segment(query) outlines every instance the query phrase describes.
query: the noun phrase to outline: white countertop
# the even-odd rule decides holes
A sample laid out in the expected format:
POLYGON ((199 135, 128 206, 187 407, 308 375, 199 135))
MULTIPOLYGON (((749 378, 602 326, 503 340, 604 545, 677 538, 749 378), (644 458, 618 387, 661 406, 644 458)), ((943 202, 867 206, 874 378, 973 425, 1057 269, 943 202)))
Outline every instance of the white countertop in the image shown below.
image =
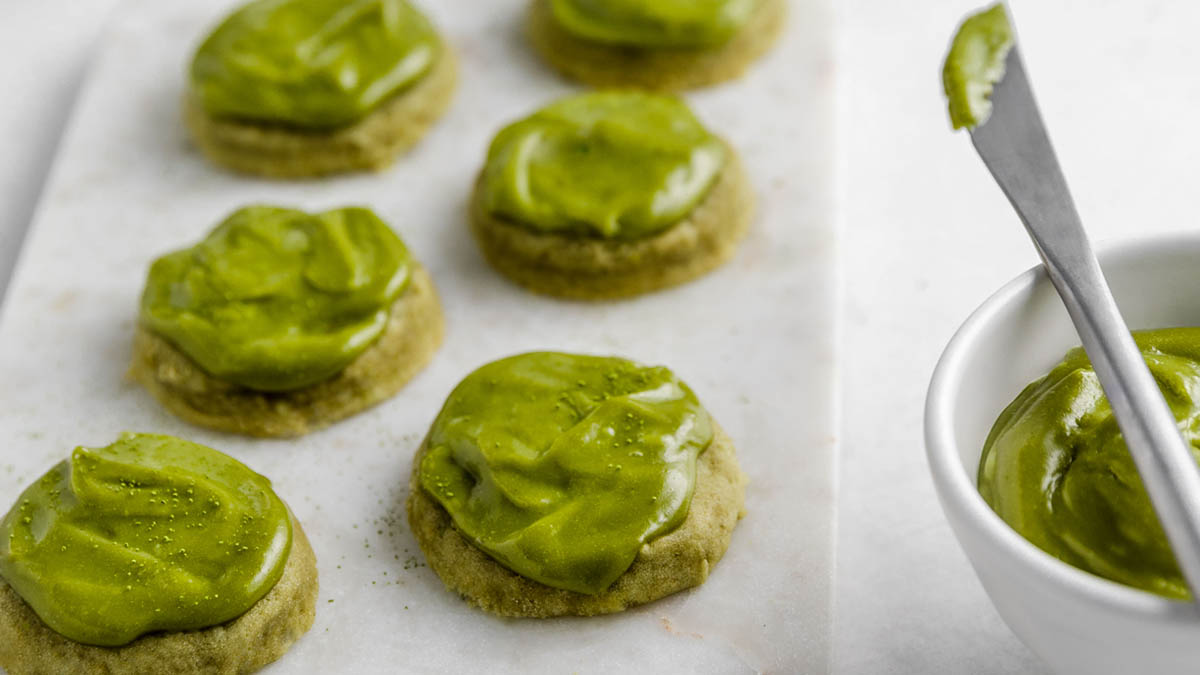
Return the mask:
MULTIPOLYGON (((962 135, 950 134, 940 98, 939 63, 956 20, 978 4, 973 0, 924 0, 920 5, 863 0, 839 0, 843 217, 841 247, 843 276, 841 480, 834 637, 837 673, 1036 673, 1040 667, 997 618, 942 517, 927 472, 920 430, 924 389, 939 352, 955 328, 986 295, 1037 259, 1019 224, 962 135)), ((1097 240, 1192 227, 1193 159, 1200 147, 1200 128, 1190 120, 1200 106, 1200 83, 1193 72, 1200 56, 1193 29, 1200 24, 1200 6, 1187 0, 1016 0, 1012 3, 1032 79, 1085 222, 1097 240)), ((115 0, 13 2, 0 29, 7 54, 0 67, 0 90, 9 94, 0 109, 0 124, 8 141, 0 159, 0 278, 6 278, 15 246, 33 208, 94 43, 115 0)))
POLYGON ((0 107, 0 128, 5 131, 5 149, 0 155, 0 297, 5 288, 26 227, 31 218, 61 135, 106 19, 119 0, 17 0, 4 7, 6 17, 0 24, 0 45, 4 45, 0 65, 0 92, 6 93, 0 107))

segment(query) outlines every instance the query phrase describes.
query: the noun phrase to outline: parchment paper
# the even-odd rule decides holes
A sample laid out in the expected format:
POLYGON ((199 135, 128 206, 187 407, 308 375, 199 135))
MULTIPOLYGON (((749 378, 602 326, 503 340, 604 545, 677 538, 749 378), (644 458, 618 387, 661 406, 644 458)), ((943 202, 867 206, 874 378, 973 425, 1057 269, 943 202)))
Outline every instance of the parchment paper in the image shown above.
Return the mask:
POLYGON ((184 75, 189 53, 232 3, 148 0, 128 4, 114 18, 64 139, 0 317, 0 505, 5 510, 25 486, 79 445, 107 445, 123 429, 180 435, 228 452, 269 477, 300 518, 318 554, 321 590, 315 626, 271 671, 276 672, 822 672, 827 669, 833 520, 835 238, 831 19, 826 0, 795 0, 784 39, 744 80, 688 96, 704 121, 739 147, 759 193, 759 217, 736 259, 712 275, 683 287, 620 303, 581 304, 534 297, 497 276, 480 257, 465 224, 465 201, 491 136, 504 124, 575 88, 545 69, 527 48, 521 32, 525 0, 446 0, 423 3, 461 55, 461 85, 452 110, 416 150, 385 173, 291 184, 239 177, 210 166, 189 146, 179 119, 184 75), (687 381, 735 441, 750 482, 745 516, 727 553, 701 588, 612 617, 542 621, 502 620, 471 608, 441 585, 410 536, 402 507, 413 453, 451 388, 471 369, 496 358, 537 348, 611 354, 669 366, 687 381), (447 314, 448 340, 429 368, 392 400, 332 428, 296 441, 259 441, 199 430, 176 419, 125 377, 138 298, 148 264, 157 255, 195 242, 231 210, 250 202, 274 202, 319 210, 353 203, 371 206, 395 227, 435 277, 447 314))

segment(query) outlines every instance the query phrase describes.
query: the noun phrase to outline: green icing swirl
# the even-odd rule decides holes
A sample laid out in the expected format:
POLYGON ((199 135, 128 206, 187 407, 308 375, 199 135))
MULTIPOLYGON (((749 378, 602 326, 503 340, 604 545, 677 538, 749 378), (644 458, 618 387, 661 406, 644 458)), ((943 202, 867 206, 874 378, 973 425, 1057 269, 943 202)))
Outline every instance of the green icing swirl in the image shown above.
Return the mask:
POLYGON ((201 106, 213 116, 320 129, 345 127, 363 118, 389 97, 412 85, 427 73, 440 55, 441 42, 430 21, 405 0, 258 0, 245 5, 226 19, 200 46, 191 65, 191 88, 201 106))
POLYGON ((291 548, 292 534, 289 513, 267 480, 233 459, 209 448, 168 436, 125 434, 110 447, 78 449, 27 489, 0 523, 0 574, 51 629, 74 641, 92 645, 119 647, 148 632, 193 630, 214 626, 240 616, 270 590, 280 578, 291 548))
POLYGON ((701 125, 685 104, 677 98, 644 93, 611 91, 581 94, 561 100, 502 130, 491 144, 482 182, 483 207, 491 214, 537 231, 562 232, 616 239, 633 239, 648 236, 678 223, 706 196, 727 161, 725 145, 701 125))
POLYGON ((943 67, 943 87, 948 100, 950 118, 955 129, 965 128, 972 129, 985 123, 991 115, 992 105, 990 100, 995 84, 1004 78, 1006 57, 1015 44, 1013 32, 1003 4, 999 3, 966 19, 955 36, 943 67))
MULTIPOLYGON (((1095 372, 1082 349, 1075 348, 1043 378, 1029 385, 1000 415, 985 444, 978 478, 981 495, 1004 520, 1033 544, 1069 564, 1108 579, 1173 598, 1184 599, 1191 597, 1095 372)), ((1135 333, 1135 340, 1178 421, 1181 432, 1200 460, 1200 328, 1178 328, 1135 333)))
POLYGON ((707 448, 713 436, 712 422, 689 388, 664 367, 643 367, 625 359, 533 352, 493 362, 472 373, 453 391, 432 427, 420 469, 420 485, 449 512, 457 529, 477 546, 516 573, 550 586, 591 594, 602 592, 628 569, 643 544, 676 528, 686 517, 694 487, 697 456, 707 448))
POLYGON ((196 247, 169 254, 153 262, 141 302, 141 322, 151 331, 170 341, 212 376, 260 391, 288 391, 315 384, 340 372, 384 332, 392 302, 406 289, 410 279, 410 258, 404 243, 372 211, 362 208, 348 208, 312 215, 297 210, 255 205, 236 211, 196 247))
POLYGON ((717 47, 729 41, 746 23, 761 0, 551 0, 552 14, 562 28, 583 39, 606 44, 652 48, 717 47))

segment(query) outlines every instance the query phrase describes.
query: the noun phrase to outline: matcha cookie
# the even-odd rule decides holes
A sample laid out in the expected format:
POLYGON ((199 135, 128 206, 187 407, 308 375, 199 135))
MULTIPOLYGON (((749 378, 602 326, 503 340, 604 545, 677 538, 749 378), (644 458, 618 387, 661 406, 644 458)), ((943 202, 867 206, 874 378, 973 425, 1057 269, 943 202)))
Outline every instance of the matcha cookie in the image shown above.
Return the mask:
POLYGON ((444 336, 443 316, 431 278, 421 265, 412 260, 402 241, 370 211, 351 207, 316 215, 274 207, 250 207, 237 211, 196 247, 164 256, 152 265, 142 300, 130 374, 175 414, 197 425, 256 436, 291 437, 308 433, 361 411, 395 394, 432 359, 444 336))
POLYGON ((250 673, 280 658, 313 624, 318 588, 316 560, 305 534, 266 480, 234 460, 211 449, 170 437, 129 433, 110 446, 96 449, 80 448, 26 491, 0 524, 0 666, 12 675, 169 672, 186 674, 250 673))
POLYGON ((202 44, 191 63, 189 91, 185 99, 185 121, 197 146, 212 162, 243 172, 278 177, 308 177, 355 170, 384 168, 417 142, 449 106, 456 84, 456 57, 426 17, 405 0, 255 0, 230 15, 202 44))
POLYGON ((533 291, 567 298, 596 299, 624 297, 661 289, 700 277, 729 259, 746 233, 754 214, 754 194, 737 153, 726 143, 705 129, 681 100, 671 97, 631 92, 597 92, 566 98, 502 130, 493 142, 473 195, 470 212, 472 230, 486 259, 502 274, 533 291))
POLYGON ((733 443, 711 420, 689 389, 665 368, 647 368, 622 359, 537 352, 494 362, 469 375, 453 392, 415 458, 407 504, 410 526, 430 565, 447 587, 474 605, 499 615, 519 617, 587 616, 621 611, 702 584, 730 544, 733 529, 742 514, 746 479, 737 464, 733 443))
POLYGON ((676 91, 706 86, 739 77, 749 65, 769 50, 784 26, 787 0, 550 0, 533 0, 527 27, 531 43, 544 60, 564 75, 595 87, 632 87, 660 91, 676 91))

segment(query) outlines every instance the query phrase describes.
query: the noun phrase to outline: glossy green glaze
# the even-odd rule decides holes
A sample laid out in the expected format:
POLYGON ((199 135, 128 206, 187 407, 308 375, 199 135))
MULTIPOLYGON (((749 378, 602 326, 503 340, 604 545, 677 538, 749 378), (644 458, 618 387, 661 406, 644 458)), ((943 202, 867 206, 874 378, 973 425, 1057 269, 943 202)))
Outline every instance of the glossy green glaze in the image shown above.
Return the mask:
POLYGON ((502 130, 491 144, 482 184, 484 207, 494 215, 537 231, 570 233, 607 238, 632 239, 649 236, 681 221, 708 193, 727 160, 724 144, 702 126, 683 102, 677 98, 643 93, 610 91, 581 94, 561 100, 502 130))
POLYGON ((694 487, 697 457, 713 438, 712 422, 689 388, 665 368, 640 366, 624 359, 533 352, 493 362, 472 373, 453 391, 431 429, 420 471, 421 484, 452 516, 456 529, 507 568, 546 585, 591 594, 605 591, 631 564, 643 544, 676 528, 686 517, 694 487))
POLYGON ((288 510, 271 489, 270 481, 233 459, 209 448, 168 436, 127 434, 105 448, 79 448, 26 490, 0 523, 0 573, 50 628, 72 640, 90 645, 119 646, 152 631, 181 631, 214 626, 242 615, 277 583, 290 552, 292 532, 288 510))
POLYGON ((963 23, 954 39, 943 68, 943 86, 948 100, 950 118, 955 129, 964 128, 972 129, 986 122, 990 116, 992 107, 990 99, 995 84, 1004 78, 1006 56, 1014 45, 1014 35, 1002 2, 970 17, 963 23))
MULTIPOLYGON (((1186 599, 1190 595, 1096 376, 1083 350, 1076 347, 1045 377, 1029 385, 1003 412, 988 437, 980 464, 979 487, 982 496, 1005 521, 1035 545, 1066 562, 1105 578, 1174 598, 1186 599)), ((1200 328, 1178 328, 1135 333, 1136 341, 1178 421, 1181 432, 1200 458, 1200 328)))
POLYGON ((261 391, 288 391, 315 384, 341 371, 383 333, 391 304, 408 287, 411 261, 404 243, 371 210, 348 207, 315 215, 281 207, 253 206, 236 211, 197 246, 166 255, 152 264, 141 303, 141 321, 146 328, 173 343, 210 375, 261 391))
POLYGON ((550 0, 554 17, 562 28, 583 39, 607 44, 653 48, 714 47, 725 43, 743 27, 761 0, 550 0))
POLYGON ((207 38, 196 53, 191 66, 191 89, 200 104, 210 116, 317 129, 344 127, 363 118, 387 98, 405 89, 426 74, 439 56, 442 45, 431 23, 406 0, 255 0, 233 13, 207 38))

